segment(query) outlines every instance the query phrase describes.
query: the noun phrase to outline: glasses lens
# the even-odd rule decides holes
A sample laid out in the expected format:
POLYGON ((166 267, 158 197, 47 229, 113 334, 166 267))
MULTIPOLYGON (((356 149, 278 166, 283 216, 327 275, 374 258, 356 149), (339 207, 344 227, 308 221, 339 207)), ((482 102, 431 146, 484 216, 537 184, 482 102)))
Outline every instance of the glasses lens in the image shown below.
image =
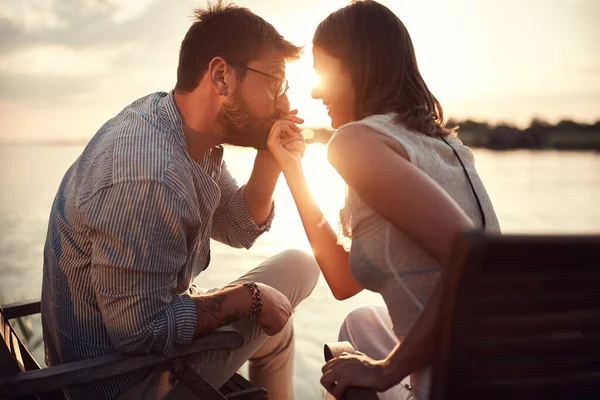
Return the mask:
POLYGON ((288 80, 286 79, 284 79, 281 84, 278 91, 277 96, 279 98, 281 98, 287 91, 289 87, 288 80))

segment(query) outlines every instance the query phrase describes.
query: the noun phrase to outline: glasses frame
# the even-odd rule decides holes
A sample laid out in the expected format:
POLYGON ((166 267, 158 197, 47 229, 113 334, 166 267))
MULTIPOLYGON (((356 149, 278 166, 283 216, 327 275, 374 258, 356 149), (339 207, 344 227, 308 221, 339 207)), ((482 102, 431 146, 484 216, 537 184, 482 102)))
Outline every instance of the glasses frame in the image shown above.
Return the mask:
POLYGON ((280 83, 275 94, 275 101, 280 101, 287 92, 289 88, 289 81, 285 78, 279 78, 275 76, 253 68, 247 66, 235 64, 235 63, 228 62, 228 64, 234 67, 242 68, 259 74, 269 78, 280 83))

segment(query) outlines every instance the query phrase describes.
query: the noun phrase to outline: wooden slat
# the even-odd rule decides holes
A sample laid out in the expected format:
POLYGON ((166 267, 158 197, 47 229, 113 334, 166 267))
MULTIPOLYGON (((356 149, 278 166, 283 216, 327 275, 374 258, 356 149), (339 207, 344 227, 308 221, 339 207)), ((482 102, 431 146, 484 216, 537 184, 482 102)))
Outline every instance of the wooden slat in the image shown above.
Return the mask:
POLYGON ((26 371, 37 370, 41 369, 40 366, 20 339, 20 338, 16 337, 19 342, 21 355, 22 355, 23 363, 26 371))
POLYGON ((600 311, 593 310, 591 311, 579 311, 567 313, 560 313, 541 316, 481 318, 473 321, 469 333, 472 338, 514 336, 523 336, 541 334, 576 332, 600 332, 600 311))
POLYGON ((136 370, 161 364, 165 364, 169 361, 202 351, 236 349, 243 345, 244 339, 237 331, 216 331, 203 336, 186 346, 181 346, 171 357, 156 353, 145 355, 133 355, 116 353, 94 359, 64 364, 41 370, 24 372, 15 376, 0 379, 0 397, 13 397, 27 394, 42 393, 125 373, 136 370))
POLYGON ((562 269, 567 268, 580 271, 585 269, 596 270, 598 263, 598 235, 564 235, 560 236, 544 235, 486 235, 486 252, 483 261, 483 269, 486 273, 498 269, 508 272, 515 270, 522 273, 524 269, 544 271, 548 273, 555 269, 562 269))
POLYGON ((594 373, 600 374, 600 359, 595 355, 591 355, 587 357, 558 357, 554 358, 548 357, 522 358, 516 358, 505 360, 480 361, 475 359, 466 360, 465 375, 469 377, 469 381, 474 382, 482 380, 497 379, 501 380, 510 379, 539 378, 546 378, 576 376, 579 374, 594 373))
MULTIPOLYGON (((240 376, 236 372, 220 389, 219 387, 219 391, 225 394, 229 393, 233 393, 246 388, 249 386, 243 385, 244 386, 239 385, 236 376, 240 376)), ((248 385, 252 386, 248 381, 248 385)))
POLYGON ((468 290, 469 294, 477 298, 495 297, 515 294, 521 294, 533 296, 537 293, 558 293, 570 291, 594 292, 597 288, 596 284, 600 279, 600 273, 589 274, 571 275, 567 273, 558 275, 546 274, 529 274, 525 273, 518 275, 499 272, 498 276, 488 276, 478 277, 463 284, 463 288, 468 290))
MULTIPOLYGON (((532 234, 507 234, 487 232, 483 232, 479 230, 468 230, 463 233, 463 237, 472 243, 474 238, 483 237, 490 247, 499 246, 502 248, 511 248, 520 247, 523 251, 520 260, 522 261, 527 257, 529 249, 538 249, 546 254, 550 253, 559 248, 563 251, 569 252, 569 254, 577 256, 571 249, 580 250, 585 247, 594 249, 600 241, 600 235, 596 234, 558 235, 547 234, 542 235, 532 234)), ((599 251, 595 248, 595 255, 599 251)))
POLYGON ((11 319, 30 315, 40 313, 41 305, 40 300, 28 300, 2 305, 1 307, 8 319, 11 319))
POLYGON ((600 396, 599 374, 586 374, 581 376, 571 377, 552 378, 533 380, 525 380, 521 379, 504 381, 491 381, 479 384, 467 382, 464 386, 460 385, 452 386, 452 393, 449 393, 448 399, 461 399, 470 398, 475 399, 504 400, 508 399, 515 400, 529 400, 533 399, 556 400, 572 399, 583 400, 597 400, 600 396))
MULTIPOLYGON (((11 349, 12 343, 10 339, 10 335, 7 337, 6 328, 8 326, 8 322, 0 311, 0 334, 1 338, 0 343, 0 380, 4 377, 19 373, 20 370, 14 358, 13 357, 11 349)), ((10 334, 10 327, 9 332, 10 334)))
POLYGON ((547 356, 551 357, 556 356, 583 356, 591 354, 596 354, 600 359, 600 335, 595 335, 583 336, 580 334, 570 334, 572 335, 556 336, 550 335, 526 337, 473 339, 466 343, 465 351, 465 357, 472 358, 482 358, 486 357, 502 359, 514 357, 529 357, 538 356, 542 357, 547 356))
MULTIPOLYGON (((13 326, 12 331, 12 338, 10 344, 8 348, 12 353, 17 353, 25 370, 31 370, 40 369, 39 364, 35 360, 26 347, 15 332, 13 326), (15 339, 18 344, 18 346, 14 344, 15 339), (16 351, 14 350, 16 346, 16 351)), ((5 317, 3 313, 4 310, 0 309, 0 328, 3 337, 8 337, 6 331, 10 331, 9 327, 10 323, 5 317)))
POLYGON ((24 372, 25 370, 23 359, 21 355, 20 349, 20 345, 17 336, 16 336, 13 331, 11 335, 12 349, 12 353, 15 360, 21 372, 24 372))
POLYGON ((180 381, 200 399, 207 400, 225 400, 226 398, 214 387, 193 369, 182 365, 176 367, 171 362, 169 368, 172 373, 176 375, 179 381, 180 381))
POLYGON ((252 384, 241 375, 237 373, 231 377, 230 381, 234 383, 238 388, 243 389, 250 389, 254 387, 252 384))
POLYGON ((267 399, 267 391, 263 388, 254 386, 241 375, 236 373, 218 390, 228 399, 233 399, 260 400, 267 399))
POLYGON ((576 243, 576 237, 566 237, 564 243, 553 243, 551 247, 541 243, 528 243, 506 244, 489 242, 484 261, 484 272, 491 273, 495 270, 501 270, 508 273, 512 272, 535 271, 550 273, 557 271, 566 271, 570 269, 580 271, 592 271, 597 268, 598 258, 598 250, 593 247, 598 243, 576 243))
POLYGON ((9 322, 0 312, 0 333, 5 344, 8 350, 12 353, 12 348, 11 331, 9 322))
MULTIPOLYGON (((547 249, 544 255, 536 254, 535 249, 528 249, 524 248, 519 251, 512 249, 503 249, 497 246, 491 245, 488 250, 484 263, 483 270, 486 274, 492 275, 503 271, 508 274, 529 272, 527 273, 545 273, 550 275, 559 274, 565 274, 569 271, 575 271, 578 273, 597 273, 597 265, 598 259, 594 260, 591 256, 587 258, 582 254, 581 259, 574 258, 580 256, 573 253, 567 255, 561 254, 557 251, 553 252, 547 249), (522 262, 527 259, 527 263, 522 262)), ((587 252, 582 250, 582 253, 587 252)))
POLYGON ((233 393, 239 390, 241 390, 235 383, 230 380, 228 380, 224 385, 219 388, 219 391, 224 394, 233 393))
MULTIPOLYGON (((35 396, 34 398, 38 400, 67 400, 63 393, 60 391, 56 391, 56 392, 40 394, 36 395, 35 396)), ((17 399, 20 400, 20 399, 21 398, 17 399)))
POLYGON ((530 293, 516 294, 509 292, 502 296, 480 298, 474 299, 470 307, 470 313, 473 317, 516 316, 522 316, 530 314, 553 312, 560 312, 590 310, 596 310, 600 311, 600 291, 596 290, 587 292, 581 291, 569 291, 551 292, 534 295, 530 293))
POLYGON ((267 400, 267 393, 265 389, 261 388, 255 388, 245 389, 232 393, 225 395, 225 398, 229 400, 267 400))

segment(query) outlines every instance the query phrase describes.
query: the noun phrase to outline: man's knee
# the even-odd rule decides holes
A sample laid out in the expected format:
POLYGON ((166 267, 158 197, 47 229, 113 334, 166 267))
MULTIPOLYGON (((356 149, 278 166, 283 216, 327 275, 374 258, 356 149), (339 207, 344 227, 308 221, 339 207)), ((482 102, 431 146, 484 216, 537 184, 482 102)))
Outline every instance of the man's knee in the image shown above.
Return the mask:
POLYGON ((293 278, 295 286, 294 290, 299 292, 300 301, 308 297, 315 287, 320 275, 320 270, 314 256, 303 251, 295 249, 290 249, 278 254, 280 261, 279 265, 285 269, 285 274, 293 278))

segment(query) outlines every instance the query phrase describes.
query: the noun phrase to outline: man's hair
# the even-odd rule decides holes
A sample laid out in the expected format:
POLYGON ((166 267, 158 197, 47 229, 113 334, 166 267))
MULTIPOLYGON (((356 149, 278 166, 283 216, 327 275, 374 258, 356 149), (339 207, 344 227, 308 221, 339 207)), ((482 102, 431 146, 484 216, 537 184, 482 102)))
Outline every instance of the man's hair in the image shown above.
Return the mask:
MULTIPOLYGON (((286 61, 292 61, 299 58, 301 49, 283 38, 272 25, 248 9, 231 4, 225 4, 220 0, 215 3, 209 2, 207 8, 194 10, 195 21, 189 29, 181 45, 175 90, 183 92, 191 92, 197 87, 207 70, 211 60, 218 56, 235 65, 246 65, 262 56, 265 51, 273 50, 281 53, 286 61)), ((242 75, 244 70, 239 70, 242 75)))

